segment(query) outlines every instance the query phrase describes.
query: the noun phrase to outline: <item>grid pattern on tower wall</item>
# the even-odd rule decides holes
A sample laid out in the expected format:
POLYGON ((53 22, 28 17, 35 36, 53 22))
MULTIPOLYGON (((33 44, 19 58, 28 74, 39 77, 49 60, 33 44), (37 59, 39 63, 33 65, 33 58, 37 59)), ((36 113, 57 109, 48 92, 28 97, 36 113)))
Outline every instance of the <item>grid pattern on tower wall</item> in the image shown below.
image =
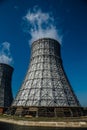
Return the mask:
POLYGON ((21 87, 12 105, 13 106, 25 106, 25 107, 29 106, 33 106, 42 107, 42 106, 49 107, 68 106, 79 106, 79 103, 76 96, 75 95, 69 82, 63 68, 62 63, 60 52, 60 44, 55 40, 47 38, 43 38, 36 41, 32 44, 32 48, 30 65, 25 78, 21 87))

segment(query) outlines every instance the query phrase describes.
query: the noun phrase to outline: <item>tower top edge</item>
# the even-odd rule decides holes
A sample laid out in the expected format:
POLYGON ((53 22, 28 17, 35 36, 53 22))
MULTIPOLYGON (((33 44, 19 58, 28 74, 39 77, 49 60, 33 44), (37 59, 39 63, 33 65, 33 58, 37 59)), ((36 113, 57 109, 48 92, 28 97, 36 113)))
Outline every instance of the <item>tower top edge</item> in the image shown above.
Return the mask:
POLYGON ((60 42, 55 39, 51 38, 40 38, 38 39, 34 41, 33 41, 32 45, 37 42, 42 41, 48 40, 49 41, 53 41, 59 44, 60 45, 62 44, 58 43, 60 42))
POLYGON ((13 71, 14 69, 12 66, 5 63, 0 63, 0 66, 5 66, 11 68, 13 71))

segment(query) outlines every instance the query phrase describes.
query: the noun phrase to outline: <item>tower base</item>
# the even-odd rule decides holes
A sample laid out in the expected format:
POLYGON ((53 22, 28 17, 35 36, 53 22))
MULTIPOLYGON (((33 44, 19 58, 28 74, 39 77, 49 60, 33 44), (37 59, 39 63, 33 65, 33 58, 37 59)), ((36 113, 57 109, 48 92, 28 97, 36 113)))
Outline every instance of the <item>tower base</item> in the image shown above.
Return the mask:
POLYGON ((38 117, 77 117, 85 115, 84 114, 84 112, 82 107, 16 107, 18 108, 14 107, 13 108, 12 107, 10 111, 12 115, 13 114, 19 116, 23 116, 38 117))

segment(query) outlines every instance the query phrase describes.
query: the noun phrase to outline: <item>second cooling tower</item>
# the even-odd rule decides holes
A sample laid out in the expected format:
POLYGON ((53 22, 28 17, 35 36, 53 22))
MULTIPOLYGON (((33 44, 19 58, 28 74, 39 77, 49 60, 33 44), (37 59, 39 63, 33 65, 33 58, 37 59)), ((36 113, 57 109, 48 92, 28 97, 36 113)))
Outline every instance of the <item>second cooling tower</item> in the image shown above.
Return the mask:
POLYGON ((12 76, 13 68, 10 66, 6 64, 0 63, 0 113, 1 113, 5 112, 3 111, 10 107, 11 104, 13 100, 12 90, 11 85, 12 76))

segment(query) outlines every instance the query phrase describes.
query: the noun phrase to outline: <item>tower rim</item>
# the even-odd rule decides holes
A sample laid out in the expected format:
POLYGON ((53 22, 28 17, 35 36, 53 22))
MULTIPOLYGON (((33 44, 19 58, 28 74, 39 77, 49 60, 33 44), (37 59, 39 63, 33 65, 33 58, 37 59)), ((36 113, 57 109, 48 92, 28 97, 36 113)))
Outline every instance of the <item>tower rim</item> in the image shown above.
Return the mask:
POLYGON ((11 65, 4 63, 0 63, 0 65, 4 66, 2 65, 4 65, 11 68, 13 71, 14 69, 11 65))
POLYGON ((35 42, 37 42, 41 40, 50 40, 56 42, 61 46, 60 42, 57 40, 52 38, 46 37, 42 37, 44 38, 40 38, 32 42, 32 46, 35 42))

